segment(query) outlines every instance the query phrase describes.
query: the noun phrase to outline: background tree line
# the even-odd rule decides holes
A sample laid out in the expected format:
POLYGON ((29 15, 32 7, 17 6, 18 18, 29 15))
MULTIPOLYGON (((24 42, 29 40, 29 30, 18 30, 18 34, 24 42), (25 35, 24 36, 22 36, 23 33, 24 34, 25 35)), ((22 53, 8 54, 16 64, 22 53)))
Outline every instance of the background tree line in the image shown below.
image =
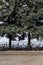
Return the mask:
POLYGON ((43 35, 43 26, 36 26, 37 23, 35 22, 39 21, 40 17, 41 18, 43 19, 43 0, 0 0, 0 21, 5 21, 3 22, 8 23, 7 27, 6 25, 2 26, 0 26, 0 32, 1 30, 0 34, 2 34, 4 30, 5 33, 11 32, 9 33, 13 32, 17 32, 16 33, 18 32, 29 31, 33 33, 33 35, 36 34, 43 35))

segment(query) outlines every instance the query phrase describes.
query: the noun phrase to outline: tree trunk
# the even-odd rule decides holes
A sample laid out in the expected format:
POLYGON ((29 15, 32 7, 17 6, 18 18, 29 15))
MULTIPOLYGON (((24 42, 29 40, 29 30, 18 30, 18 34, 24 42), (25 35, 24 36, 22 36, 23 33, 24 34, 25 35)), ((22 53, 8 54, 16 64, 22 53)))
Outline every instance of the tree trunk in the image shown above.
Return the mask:
POLYGON ((30 33, 28 33, 28 46, 30 49, 30 33))
POLYGON ((9 34, 9 49, 11 49, 11 43, 12 35, 9 34))

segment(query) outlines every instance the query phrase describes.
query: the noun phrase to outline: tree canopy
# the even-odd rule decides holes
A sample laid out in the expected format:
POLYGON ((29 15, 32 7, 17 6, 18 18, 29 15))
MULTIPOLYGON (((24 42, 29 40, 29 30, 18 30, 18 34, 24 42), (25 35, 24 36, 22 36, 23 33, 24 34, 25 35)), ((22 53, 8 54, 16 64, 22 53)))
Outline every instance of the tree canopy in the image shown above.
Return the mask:
MULTIPOLYGON (((36 27, 36 21, 38 21, 39 20, 39 18, 42 18, 43 19, 43 0, 0 0, 0 21, 4 21, 4 22, 7 22, 9 25, 7 26, 7 31, 9 28, 10 27, 10 30, 16 31, 16 32, 21 31, 22 32, 22 31, 31 31, 32 30, 35 33, 36 32, 36 33, 41 33, 43 31, 43 26, 36 27), (12 25, 12 28, 11 28, 11 25, 12 25), (39 30, 41 30, 41 32, 39 30), (37 29, 37 28, 39 28, 37 29), (36 28, 35 27, 36 27, 36 28), (36 31, 37 31, 37 32, 36 31)), ((6 29, 6 27, 5 28, 6 29)))

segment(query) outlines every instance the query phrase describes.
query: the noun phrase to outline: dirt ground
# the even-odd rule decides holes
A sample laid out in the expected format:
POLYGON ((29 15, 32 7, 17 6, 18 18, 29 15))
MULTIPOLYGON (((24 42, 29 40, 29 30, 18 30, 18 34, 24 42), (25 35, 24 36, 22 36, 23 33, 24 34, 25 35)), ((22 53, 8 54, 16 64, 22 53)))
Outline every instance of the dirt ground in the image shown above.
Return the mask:
POLYGON ((37 51, 33 52, 35 51, 3 51, 1 52, 0 50, 0 65, 43 65, 43 51, 39 52, 40 51, 35 52, 37 51))

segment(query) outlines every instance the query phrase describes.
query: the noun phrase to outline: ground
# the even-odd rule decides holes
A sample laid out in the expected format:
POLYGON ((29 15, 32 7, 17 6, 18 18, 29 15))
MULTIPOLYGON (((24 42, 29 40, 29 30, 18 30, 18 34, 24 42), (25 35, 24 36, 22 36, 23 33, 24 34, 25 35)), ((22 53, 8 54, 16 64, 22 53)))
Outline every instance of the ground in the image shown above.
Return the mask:
POLYGON ((43 65, 43 51, 38 52, 40 51, 0 51, 0 65, 43 65))

